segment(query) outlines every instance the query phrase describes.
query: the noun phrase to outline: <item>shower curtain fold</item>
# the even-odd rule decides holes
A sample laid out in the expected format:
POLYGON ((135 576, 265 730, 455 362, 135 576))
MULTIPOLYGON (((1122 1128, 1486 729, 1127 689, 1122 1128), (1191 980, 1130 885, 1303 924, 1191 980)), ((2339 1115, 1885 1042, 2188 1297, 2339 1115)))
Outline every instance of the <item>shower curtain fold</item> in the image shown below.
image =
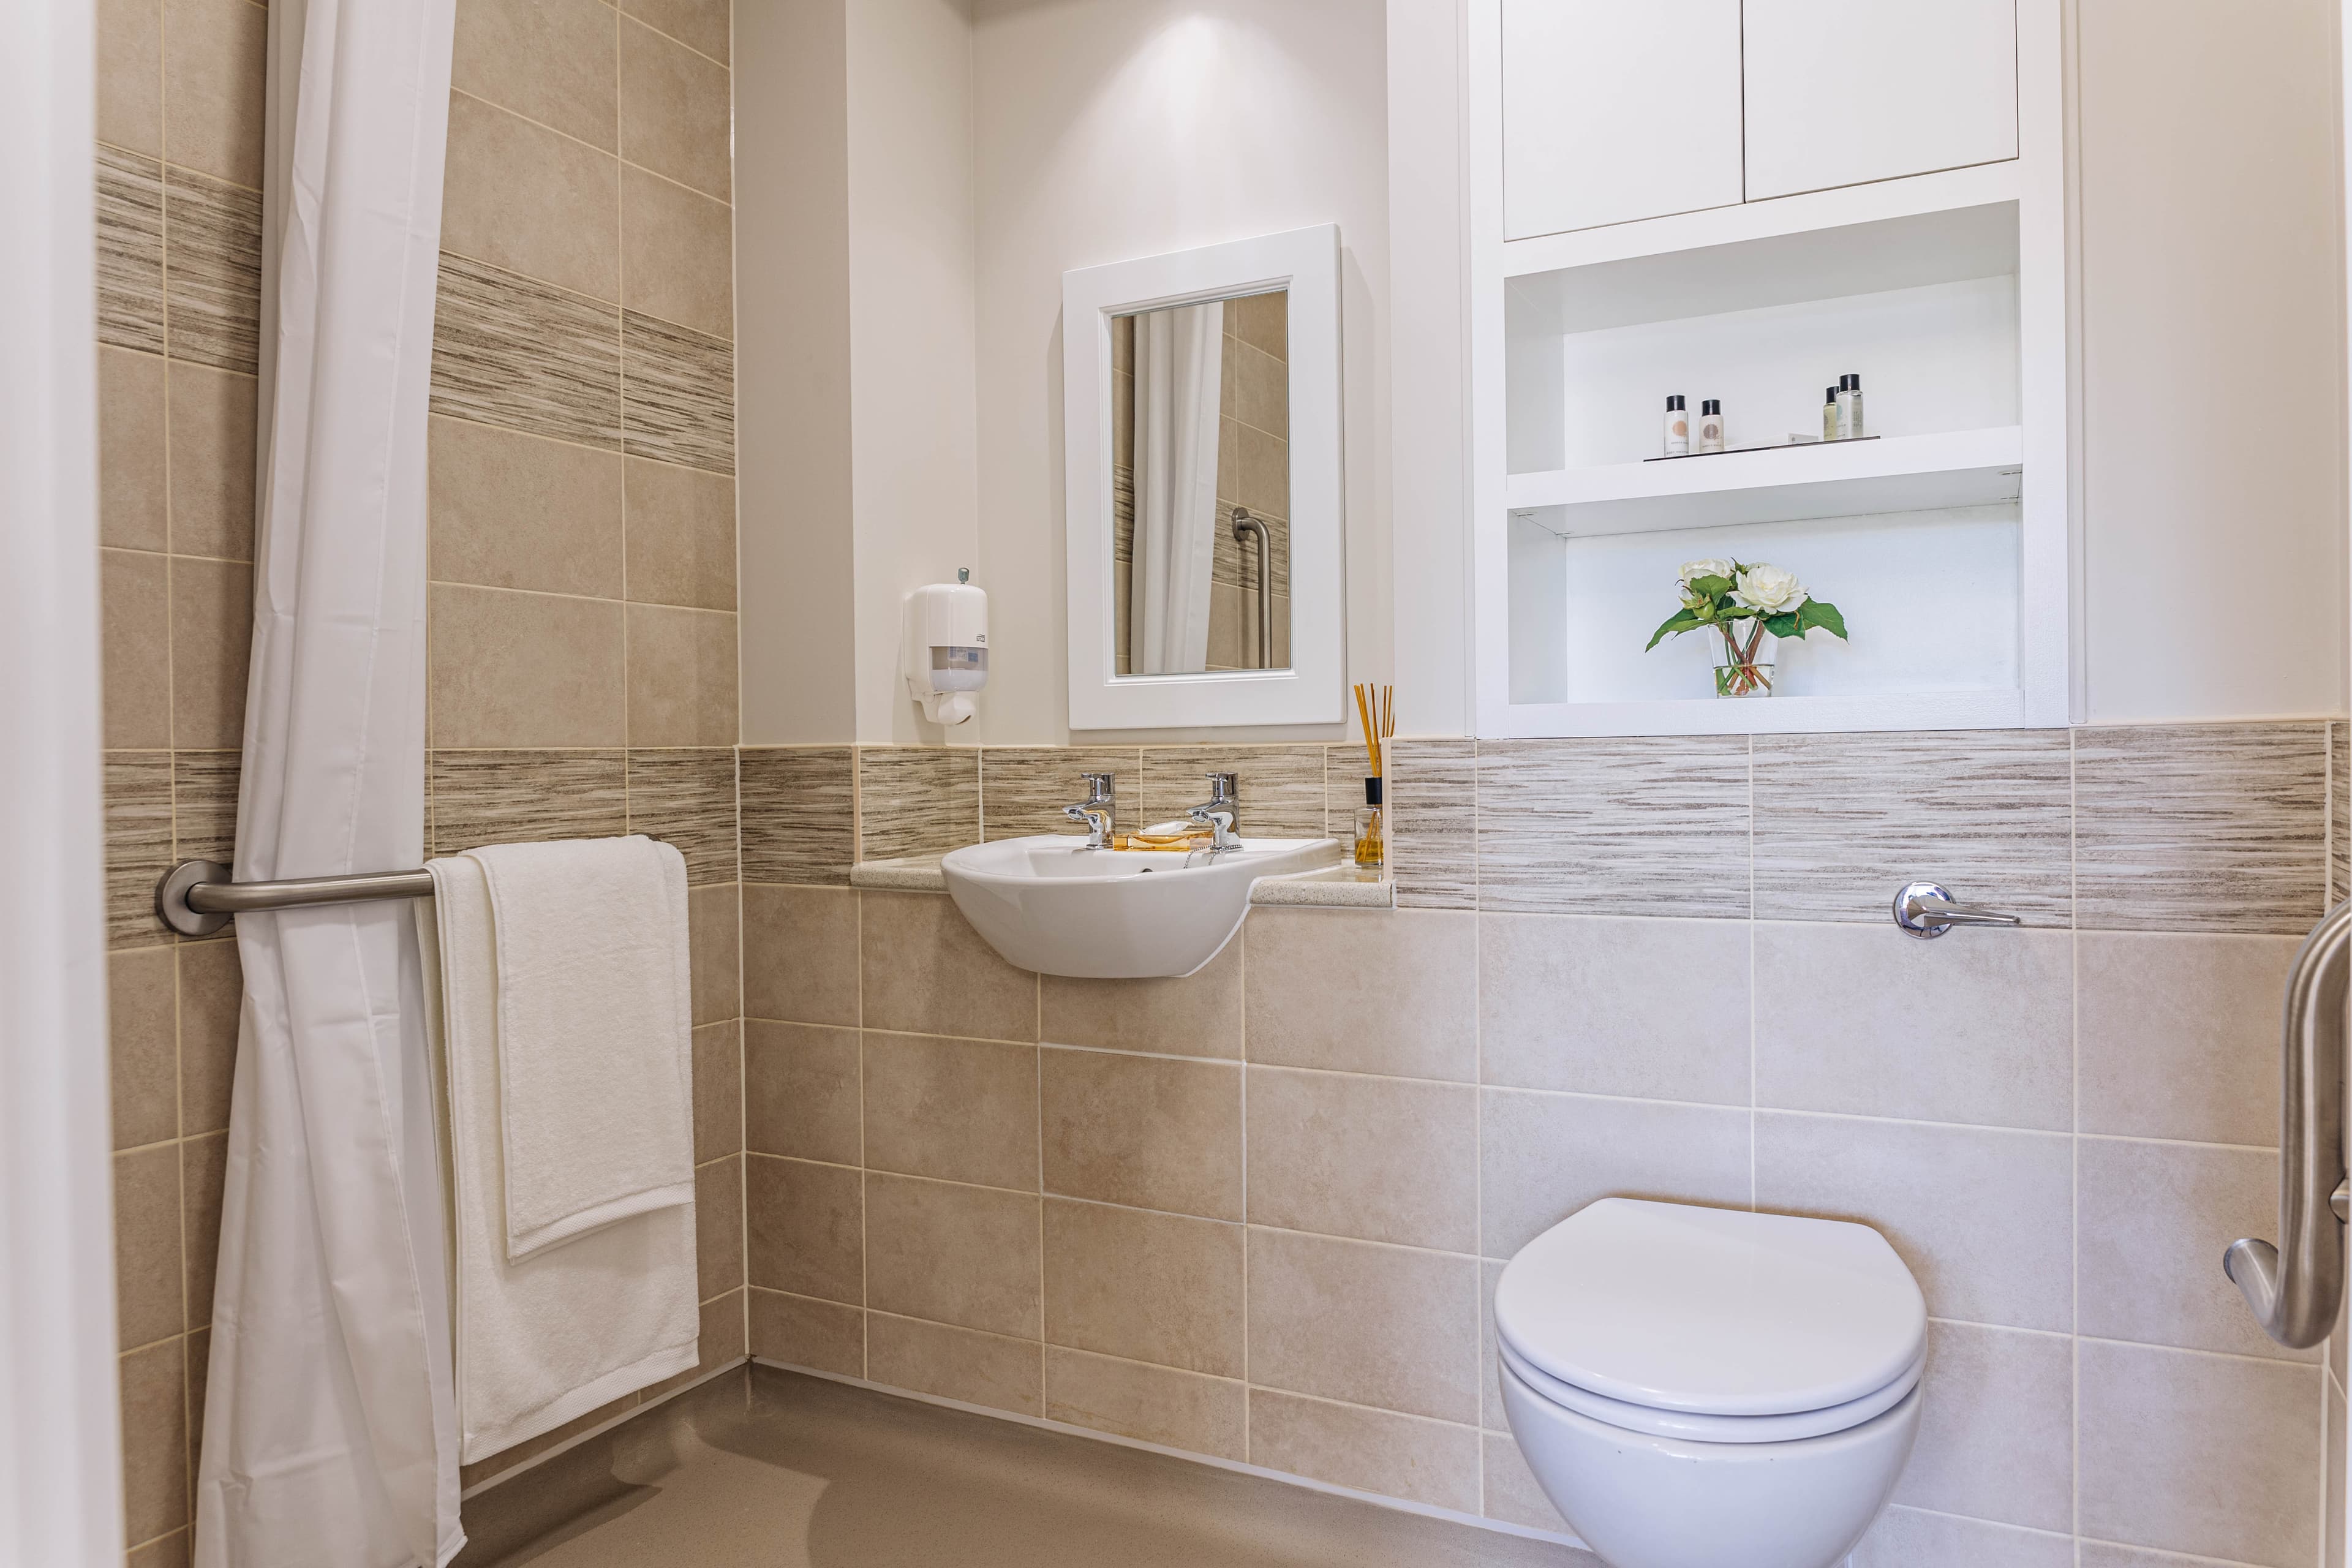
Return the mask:
POLYGON ((1213 301, 1146 312, 1134 317, 1133 470, 1135 521, 1130 611, 1132 670, 1138 674, 1192 673, 1206 669, 1217 508, 1224 305, 1213 301))
MULTIPOLYGON (((455 0, 278 0, 271 6, 260 405, 263 411, 254 628, 236 839, 238 880, 415 867, 424 859, 425 427, 455 0)), ((197 1568, 437 1568, 461 1547, 438 1151, 425 1056, 419 961, 406 906, 377 903, 241 916, 236 928, 246 983, 233 1098, 194 1538, 197 1568)))

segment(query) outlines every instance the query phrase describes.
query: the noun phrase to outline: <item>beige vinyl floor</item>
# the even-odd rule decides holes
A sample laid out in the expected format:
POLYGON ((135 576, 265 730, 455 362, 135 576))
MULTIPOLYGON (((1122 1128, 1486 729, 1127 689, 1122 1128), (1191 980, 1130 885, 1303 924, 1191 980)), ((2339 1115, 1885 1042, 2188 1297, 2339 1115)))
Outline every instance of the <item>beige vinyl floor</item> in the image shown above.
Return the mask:
POLYGON ((728 1373, 478 1495, 464 1508, 469 1544, 451 1568, 1598 1568, 1598 1560, 1571 1549, 1411 1514, 1244 1474, 753 1365, 728 1373))

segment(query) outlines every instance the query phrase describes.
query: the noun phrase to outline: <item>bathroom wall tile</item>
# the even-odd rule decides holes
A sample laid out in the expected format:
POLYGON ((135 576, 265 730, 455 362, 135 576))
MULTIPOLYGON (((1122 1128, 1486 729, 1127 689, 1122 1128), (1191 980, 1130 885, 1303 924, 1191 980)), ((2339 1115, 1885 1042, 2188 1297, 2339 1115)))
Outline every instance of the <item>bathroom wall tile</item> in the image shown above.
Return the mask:
POLYGON ((1046 1191, 1095 1201, 1229 1220, 1244 1217, 1242 1070, 1237 1065, 1098 1051, 1053 1048, 1044 1052, 1041 1074, 1044 1180, 1046 1191))
POLYGON ((1895 1494, 1897 1500, 1915 1507, 2032 1528, 2066 1531, 2072 1525, 2074 1464, 2073 1343, 2068 1338, 1936 1321, 1929 1323, 1919 1437, 1895 1494))
POLYGON ((861 1174, 855 1170, 755 1154, 745 1156, 749 1279, 752 1286, 855 1305, 863 1301, 865 1226, 861 1174))
POLYGON ((615 747, 625 742, 625 699, 622 606, 608 602, 436 584, 430 590, 432 742, 436 747, 615 747))
POLYGON ((441 243, 446 251, 602 300, 619 301, 621 271, 620 164, 614 156, 460 91, 451 95, 441 243))
POLYGON ((1938 881, 1962 900, 2021 915, 2032 925, 2065 925, 2071 921, 2072 791, 2070 737, 2064 731, 1988 731, 1758 737, 1755 742, 1755 888, 1759 918, 1883 923, 1893 891, 1912 879, 1938 881))
POLYGON ((688 899, 693 1022, 697 1026, 739 1016, 742 1014, 742 943, 740 940, 742 889, 732 884, 690 889, 688 899))
POLYGON ((869 1304, 879 1310, 1034 1340, 1040 1335, 1039 1198, 1027 1194, 874 1173, 866 1177, 866 1284, 869 1304))
POLYGON ((130 1349, 184 1331, 180 1153, 176 1143, 162 1143, 113 1156, 113 1193, 118 1344, 130 1349))
POLYGON ((625 362, 624 446, 631 455, 732 475, 735 458, 733 347, 729 340, 709 336, 629 310, 623 314, 623 347, 625 362))
POLYGON ((1852 1568, 2075 1568, 2074 1543, 2070 1535, 2030 1531, 1976 1520, 1895 1506, 1887 1510, 1852 1555, 1852 1568))
POLYGON ((257 384, 255 377, 188 363, 173 363, 169 372, 170 542, 174 553, 247 562, 254 558, 257 384))
POLYGON ((692 1054, 694 1157, 698 1163, 744 1151, 744 1081, 743 1026, 740 1020, 731 1019, 694 1027, 691 1033, 692 1054))
POLYGON ((161 154, 162 31, 160 0, 100 0, 96 9, 96 130, 99 142, 152 157, 161 154))
POLYGON ((622 175, 621 243, 628 308, 718 338, 731 340, 734 331, 732 213, 726 204, 632 165, 622 175))
POLYGON ((201 1455, 211 1335, 209 1329, 200 1329, 187 1335, 185 1377, 191 1475, 194 1472, 201 1455))
POLYGON ((749 1322, 750 1353, 757 1358, 853 1377, 865 1376, 865 1314, 857 1309, 819 1300, 754 1288, 750 1294, 749 1322))
POLYGON ((971 748, 908 747, 865 747, 858 750, 857 794, 861 861, 934 854, 977 842, 980 816, 980 752, 971 748))
POLYGON ((1470 1086, 1255 1067, 1249 1068, 1247 1128, 1248 1214, 1252 1223, 1335 1236, 1467 1252, 1477 1245, 1478 1091, 1470 1086))
POLYGON ((1323 748, 1318 745, 1145 747, 1141 765, 1141 826, 1183 816, 1189 808, 1210 798, 1205 774, 1213 771, 1235 773, 1240 832, 1249 837, 1321 837, 1325 821, 1323 748))
POLYGON ((170 263, 166 281, 170 353, 175 358, 250 374, 257 371, 261 268, 261 196, 258 190, 224 183, 167 163, 164 174, 165 206, 170 242, 170 263))
POLYGON ((738 877, 735 752, 730 747, 630 751, 626 753, 628 831, 657 838, 677 847, 686 860, 690 883, 697 885, 735 882, 738 877))
POLYGON ((2079 1542, 2078 1568, 2203 1568, 2214 1560, 2184 1558, 2176 1554, 2146 1551, 2084 1539, 2079 1542))
POLYGON ((241 753, 234 751, 183 751, 173 753, 175 858, 205 858, 226 864, 233 864, 241 753))
POLYGON ((1245 342, 1279 360, 1286 360, 1287 290, 1244 297, 1229 305, 1229 329, 1245 342))
POLYGON ((100 553, 101 630, 101 676, 103 742, 110 748, 161 749, 171 745, 170 586, 167 559, 140 552, 101 550, 100 553))
POLYGON ((1751 1189, 1748 1112, 1740 1109, 1490 1089, 1484 1091, 1480 1131, 1484 1234, 1480 1249, 1486 1257, 1507 1259, 1545 1230, 1599 1198, 1611 1195, 1747 1207, 1751 1189))
POLYGON ((1258 1063, 1471 1082, 1478 1072, 1479 932, 1475 917, 1461 911, 1415 910, 1371 913, 1292 909, 1254 910, 1242 933, 1247 952, 1247 1035, 1251 1059, 1258 1063))
POLYGON ((1196 973, 1183 977, 1104 981, 1041 976, 1041 1021, 1045 1038, 1057 1044, 1203 1058, 1239 1058, 1243 1050, 1243 943, 1233 941, 1196 973))
POLYGON ((2269 1152, 2085 1137, 2077 1149, 2078 1332, 2100 1337, 2282 1359, 2317 1361, 2319 1351, 2287 1351, 2261 1331, 2215 1261, 2235 1237, 2268 1233, 2277 1215, 2279 1160, 2269 1152))
POLYGON ((2084 932, 2077 942, 2077 1016, 2082 1131, 2266 1146, 2279 1138, 2279 1005, 2300 938, 2193 934, 2084 932))
POLYGON ((2326 900, 2330 907, 2352 893, 2352 724, 2339 719, 2329 724, 2329 889, 2326 900))
POLYGON ((699 1354, 697 1365, 644 1391, 647 1400, 699 1381, 724 1367, 741 1363, 747 1357, 747 1289, 739 1285, 734 1290, 700 1304, 698 1331, 699 1354))
POLYGON ((2302 933, 2319 918, 2325 895, 2326 726, 2309 722, 2092 729, 2076 731, 2078 923, 2088 929, 2302 933))
POLYGON ((127 1149, 175 1138, 179 1131, 179 1077, 173 948, 160 946, 112 953, 108 963, 108 1013, 112 1148, 127 1149))
POLYGON ((1469 1428, 1405 1415, 1302 1398, 1253 1386, 1249 1395, 1249 1457, 1251 1464, 1339 1485, 1470 1513, 1480 1506, 1478 1434, 1469 1428))
POLYGON ((730 9, 727 0, 623 0, 622 12, 724 64, 730 58, 730 9))
POLYGON ((103 810, 108 936, 110 947, 125 948, 173 942, 173 935, 153 913, 153 887, 173 862, 171 762, 167 752, 108 752, 102 764, 103 810))
POLYGON ((182 1133, 190 1137, 227 1129, 243 1001, 243 977, 237 942, 231 940, 179 943, 176 950, 178 1018, 178 1090, 182 1133))
POLYGON ((1389 861, 1399 908, 1475 909, 1478 907, 1476 853, 1476 745, 1473 741, 1395 741, 1383 748, 1389 861))
POLYGON ((614 308, 446 251, 439 265, 430 407, 436 414, 605 448, 621 445, 621 341, 619 314, 614 308))
POLYGON ((96 151, 95 189, 97 328, 100 342, 161 354, 166 344, 163 265, 163 198, 160 162, 100 146, 96 151))
POLYGON ((1756 1203, 1763 1209, 1858 1221, 1880 1229, 1917 1278, 1932 1314, 1978 1322, 2059 1331, 2072 1326, 2072 1140, 2057 1134, 1766 1112, 1756 1118, 1756 1203))
POLYGON ((1481 1425, 1490 1431, 1508 1432, 1508 1417, 1502 1404, 1499 1387, 1500 1365, 1494 1328, 1494 1301, 1505 1261, 1486 1258, 1480 1265, 1481 1292, 1480 1323, 1481 1342, 1481 1425))
POLYGON ((1481 1511, 1486 1517, 1525 1527, 1559 1533, 1571 1532, 1541 1489, 1515 1439, 1506 1434, 1486 1433, 1481 1436, 1484 1452, 1482 1468, 1483 1502, 1481 1511))
MULTIPOLYGON (((1365 804, 1361 769, 1364 765, 1361 745, 1326 748, 1325 835, 1338 839, 1352 849, 1354 813, 1365 804)), ((1384 821, 1389 845, 1393 846, 1393 799, 1384 795, 1384 821)))
POLYGON ((1262 1385, 1453 1421, 1474 1422, 1478 1412, 1478 1270, 1473 1258, 1253 1227, 1248 1232, 1247 1289, 1250 1379, 1262 1385), (1345 1336, 1331 1331, 1341 1321, 1350 1326, 1345 1336))
POLYGON ((1042 1347, 1034 1340, 1017 1339, 876 1312, 867 1317, 868 1377, 876 1383, 1034 1416, 1043 1414, 1042 1347))
POLYGON ((246 0, 164 0, 163 10, 163 86, 164 156, 170 163, 257 189, 262 182, 262 140, 265 97, 267 10, 246 0))
POLYGON ((848 747, 745 748, 739 752, 743 874, 747 881, 845 886, 855 856, 855 797, 852 752, 848 747))
POLYGON ((1487 1083, 1675 1100, 1745 1105, 1750 1090, 1750 929, 1742 922, 1485 913, 1478 918, 1476 950, 1478 1045, 1487 1083))
POLYGON ((744 1025, 745 1130, 749 1147, 755 1152, 845 1164, 862 1163, 860 1041, 856 1030, 753 1019, 744 1025))
POLYGON ((1045 1349, 1045 1415, 1048 1419, 1199 1454, 1239 1461, 1246 1459, 1246 1386, 1238 1382, 1048 1345, 1045 1349))
POLYGON ((617 150, 616 21, 611 13, 601 6, 562 4, 561 0, 468 0, 459 8, 455 37, 453 82, 457 88, 609 152, 617 150))
POLYGON ((185 1275, 184 1294, 188 1324, 192 1329, 208 1326, 212 1320, 227 1165, 227 1135, 224 1132, 187 1138, 179 1145, 185 1275))
MULTIPOLYGON (((2330 1464, 2325 1486, 2326 1506, 2323 1563, 2344 1561, 2346 1554, 2347 1481, 2344 1464, 2330 1464)), ((2345 1389, 2332 1377, 2327 1381, 2325 1394, 2327 1412, 2324 1452, 2331 1456, 2345 1455, 2347 1436, 2347 1409, 2345 1389)))
POLYGON ((859 895, 852 890, 746 884, 742 891, 743 952, 743 1011, 747 1016, 814 1024, 855 1025, 859 1021, 858 974, 859 895))
POLYGON ((1113 773, 1115 831, 1125 833, 1144 826, 1140 791, 1142 753, 1137 747, 990 747, 980 750, 982 837, 991 840, 1037 834, 1056 833, 1084 836, 1085 828, 1065 816, 1064 806, 1083 799, 1087 790, 1079 775, 1091 771, 1113 773))
POLYGON ((635 601, 730 611, 736 610, 736 488, 730 477, 634 458, 626 459, 626 539, 627 597, 635 601))
POLYGON ((1483 909, 1537 912, 1743 918, 1748 914, 1749 758, 1745 736, 1489 742, 1478 748, 1478 892, 1483 909))
POLYGON ((871 1169, 1031 1192, 1038 1188, 1038 1064, 1035 1046, 868 1032, 863 1041, 864 1163, 871 1169))
POLYGON ((126 1568, 187 1568, 193 1560, 192 1530, 184 1529, 161 1537, 131 1550, 126 1555, 126 1568))
POLYGON ((648 1391, 636 1391, 604 1405, 536 1436, 525 1440, 474 1464, 459 1466, 460 1488, 469 1489, 491 1479, 504 1479, 551 1450, 641 1406, 648 1391))
POLYGON ((431 574, 436 581, 615 599, 622 592, 622 462, 617 453, 437 416, 429 421, 431 574))
POLYGON ((2079 1345, 2080 1429, 2079 1530, 2084 1536, 2277 1568, 2298 1568, 2313 1560, 2318 1547, 2320 1411, 2317 1368, 2084 1340, 2079 1345))
POLYGON ((1773 1107, 2065 1131, 2073 1126, 2074 937, 2067 931, 2017 931, 1985 940, 1917 940, 1889 922, 1874 926, 1757 922, 1755 932, 1755 1062, 1757 1103, 1773 1107))
POLYGON ((622 155, 629 161, 725 201, 730 196, 730 76, 726 68, 637 23, 623 19, 620 44, 622 155))
POLYGON ((162 552, 169 546, 166 422, 166 362, 153 355, 101 346, 98 352, 99 527, 101 545, 152 552, 162 552))
POLYGON ((1044 1336, 1053 1343, 1205 1373, 1238 1378, 1244 1373, 1244 1234, 1237 1225, 1051 1198, 1044 1212, 1044 1336))
POLYGON ((1037 1037, 1037 977, 1006 963, 975 933, 946 896, 928 893, 865 893, 859 926, 863 1019, 867 1027, 965 1037, 1034 1041, 1037 1037))
POLYGON ((176 557, 171 565, 173 743, 183 748, 236 749, 242 745, 247 667, 251 641, 253 568, 248 563, 176 557))
POLYGON ((185 1525, 191 1517, 188 1469, 188 1427, 184 1393, 185 1340, 174 1338, 120 1358, 119 1365, 126 1540, 141 1542, 185 1525))
POLYGON ((745 1200, 744 1157, 738 1155, 717 1160, 697 1168, 695 1215, 698 1299, 707 1300, 743 1286, 745 1276, 745 1200))
POLYGON ((610 837, 626 833, 625 755, 622 751, 527 750, 479 751, 436 750, 428 754, 434 851, 445 855, 490 844, 610 837))
POLYGON ((669 746, 732 746, 738 736, 738 672, 736 617, 731 614, 640 605, 627 605, 628 728, 632 745, 669 746))

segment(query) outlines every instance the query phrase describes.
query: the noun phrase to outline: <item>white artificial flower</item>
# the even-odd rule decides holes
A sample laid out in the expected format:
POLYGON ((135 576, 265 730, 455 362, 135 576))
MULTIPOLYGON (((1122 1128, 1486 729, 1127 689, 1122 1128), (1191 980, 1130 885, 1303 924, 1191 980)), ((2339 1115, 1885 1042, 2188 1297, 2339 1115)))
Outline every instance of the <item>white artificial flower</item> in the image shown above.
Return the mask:
POLYGON ((1693 580, 1700 577, 1714 576, 1728 579, 1734 575, 1734 563, 1725 559, 1708 558, 1685 563, 1679 569, 1678 581, 1685 589, 1693 580))
POLYGON ((1769 616, 1793 612, 1807 601, 1809 595, 1792 573, 1770 564, 1759 564, 1748 568, 1740 574, 1731 597, 1738 604, 1769 616))

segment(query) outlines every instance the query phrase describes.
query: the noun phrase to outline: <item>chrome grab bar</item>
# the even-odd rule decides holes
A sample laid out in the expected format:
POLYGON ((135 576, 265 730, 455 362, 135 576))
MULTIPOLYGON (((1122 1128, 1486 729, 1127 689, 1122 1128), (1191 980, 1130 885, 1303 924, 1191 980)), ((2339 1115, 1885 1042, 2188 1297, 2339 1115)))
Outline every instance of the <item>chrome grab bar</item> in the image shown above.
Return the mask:
POLYGON ((2333 1327, 2346 1281, 2344 1071, 2347 968, 2352 965, 2352 900, 2332 909, 2315 926, 2296 955, 2286 989, 2282 1034, 2283 1079, 2279 1247, 2253 1237, 2235 1240, 2223 1255, 2224 1273, 2241 1290, 2267 1335, 2285 1346, 2306 1349, 2326 1338, 2333 1327))
POLYGON ((1232 531, 1238 545, 1247 532, 1255 532, 1258 564, 1256 595, 1260 668, 1275 668, 1271 642, 1272 631, 1271 539, 1269 530, 1264 521, 1252 515, 1245 507, 1236 506, 1233 509, 1232 531))
POLYGON ((1893 905, 1894 921, 1907 934, 1923 939, 1936 938, 1955 925, 2015 927, 2022 925, 2021 917, 1966 907, 1956 903, 1948 890, 1939 885, 1923 881, 1907 884, 1895 894, 1893 905))
POLYGON ((431 874, 425 870, 347 874, 309 879, 234 883, 230 867, 215 862, 190 859, 172 868, 157 884, 154 905, 159 918, 173 930, 184 936, 206 936, 219 930, 236 913, 327 904, 432 896, 434 890, 431 874))

